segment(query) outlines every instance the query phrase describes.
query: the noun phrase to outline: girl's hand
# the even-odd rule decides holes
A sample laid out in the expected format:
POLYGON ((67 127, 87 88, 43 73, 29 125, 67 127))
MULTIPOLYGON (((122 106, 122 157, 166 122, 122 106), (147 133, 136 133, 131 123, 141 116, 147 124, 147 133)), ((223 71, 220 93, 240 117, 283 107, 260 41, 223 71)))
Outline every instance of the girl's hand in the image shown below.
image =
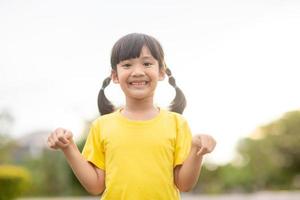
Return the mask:
POLYGON ((216 141, 215 140, 212 136, 208 135, 200 134, 201 135, 197 135, 193 136, 192 141, 192 149, 195 149, 198 156, 208 154, 206 153, 211 153, 214 149, 216 145, 216 141))
POLYGON ((50 148, 55 149, 63 149, 67 147, 72 143, 73 143, 73 136, 72 132, 66 129, 60 128, 59 128, 52 132, 48 138, 47 143, 50 148))

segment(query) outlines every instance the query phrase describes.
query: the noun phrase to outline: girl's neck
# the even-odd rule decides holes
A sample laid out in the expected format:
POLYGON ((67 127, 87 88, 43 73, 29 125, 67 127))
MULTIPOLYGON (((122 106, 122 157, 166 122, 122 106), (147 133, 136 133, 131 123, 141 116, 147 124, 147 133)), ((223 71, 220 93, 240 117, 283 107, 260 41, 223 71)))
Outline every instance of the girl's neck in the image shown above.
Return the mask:
POLYGON ((126 118, 133 120, 148 120, 153 118, 159 113, 159 109, 153 105, 153 98, 149 99, 139 100, 138 101, 126 100, 126 104, 124 108, 121 112, 126 118))

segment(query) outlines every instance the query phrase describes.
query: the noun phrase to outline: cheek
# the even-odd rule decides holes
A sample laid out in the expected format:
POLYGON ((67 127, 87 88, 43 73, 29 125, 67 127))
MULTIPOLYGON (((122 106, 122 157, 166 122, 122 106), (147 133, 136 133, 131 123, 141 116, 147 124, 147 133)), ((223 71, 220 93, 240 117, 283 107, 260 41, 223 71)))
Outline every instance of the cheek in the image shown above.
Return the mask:
POLYGON ((160 74, 158 70, 157 71, 153 71, 151 74, 151 77, 157 81, 158 80, 159 80, 161 75, 160 74))
POLYGON ((118 75, 118 79, 121 84, 124 83, 122 84, 126 84, 127 83, 128 75, 127 75, 124 73, 119 73, 118 75))
POLYGON ((118 68, 117 67, 116 75, 117 79, 120 80, 121 80, 124 73, 123 70, 122 70, 118 68))

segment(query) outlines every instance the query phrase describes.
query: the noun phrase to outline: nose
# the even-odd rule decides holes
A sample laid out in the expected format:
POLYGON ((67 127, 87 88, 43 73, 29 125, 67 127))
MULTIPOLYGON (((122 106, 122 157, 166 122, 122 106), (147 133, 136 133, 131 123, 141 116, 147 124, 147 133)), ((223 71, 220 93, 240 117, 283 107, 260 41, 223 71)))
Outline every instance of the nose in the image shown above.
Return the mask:
POLYGON ((140 76, 144 76, 145 74, 143 66, 137 65, 133 67, 132 76, 136 76, 134 77, 140 76))

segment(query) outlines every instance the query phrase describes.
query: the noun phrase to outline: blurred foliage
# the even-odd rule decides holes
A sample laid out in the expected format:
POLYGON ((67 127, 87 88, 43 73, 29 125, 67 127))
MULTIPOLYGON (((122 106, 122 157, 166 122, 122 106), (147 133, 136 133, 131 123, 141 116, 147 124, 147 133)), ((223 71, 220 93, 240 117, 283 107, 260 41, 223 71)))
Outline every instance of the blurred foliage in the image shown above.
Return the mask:
POLYGON ((69 190, 69 186, 70 182, 69 183, 70 170, 62 154, 60 153, 48 150, 44 150, 40 157, 35 158, 29 157, 25 158, 22 162, 24 166, 25 166, 31 171, 34 178, 33 181, 32 186, 29 191, 28 194, 36 196, 44 195, 46 194, 50 196, 64 195, 68 194, 69 190))
POLYGON ((0 113, 0 164, 3 163, 8 162, 10 159, 9 154, 7 154, 7 152, 11 152, 14 148, 14 141, 9 137, 9 133, 14 120, 13 116, 10 114, 8 110, 2 110, 0 113))
MULTIPOLYGON (((86 195, 88 194, 85 190, 80 184, 76 177, 69 166, 62 152, 53 150, 45 149, 39 158, 35 158, 29 157, 24 159, 22 162, 32 173, 35 178, 33 180, 32 186, 26 195, 35 196, 75 196, 86 195)), ((80 141, 77 145, 82 147, 84 141, 80 141)))
POLYGON ((226 192, 251 192, 257 190, 287 190, 300 189, 300 111, 287 112, 282 118, 281 118, 264 126, 260 127, 254 138, 246 138, 241 140, 238 146, 239 157, 231 163, 224 166, 219 166, 210 170, 208 166, 204 166, 198 183, 193 192, 207 192, 211 193, 226 192))
MULTIPOLYGON (((16 189, 15 195, 20 194, 19 191, 24 187, 27 186, 27 190, 23 192, 23 196, 66 196, 87 195, 87 193, 80 184, 70 168, 62 152, 60 151, 56 151, 45 148, 37 155, 31 153, 29 149, 20 146, 19 141, 11 138, 7 134, 2 132, 0 135, 0 165, 20 165, 30 172, 32 180, 23 182, 22 179, 17 179, 10 178, 8 181, 0 178, 0 191, 2 199, 9 199, 9 194, 7 193, 13 189, 10 186, 7 182, 14 183, 15 187, 20 188, 20 190, 16 189), (7 187, 3 187, 4 180, 7 187), (8 191, 5 194, 2 190, 8 191)), ((5 125, 5 131, 9 128, 5 121, 11 121, 11 117, 7 118, 10 114, 1 115, 0 111, 0 126, 5 125)), ((82 149, 85 142, 85 138, 89 125, 88 121, 84 130, 83 138, 77 144, 80 150, 82 149)), ((0 168, 0 175, 13 175, 12 171, 6 170, 0 168)))
POLYGON ((32 196, 63 196, 70 195, 74 196, 79 195, 87 195, 87 193, 78 181, 72 171, 68 165, 66 160, 62 152, 45 149, 43 151, 38 157, 28 154, 20 159, 14 160, 14 154, 18 146, 14 143, 9 143, 14 147, 5 148, 6 152, 5 156, 0 159, 1 163, 8 163, 17 165, 21 165, 30 171, 32 177, 31 183, 26 191, 23 195, 32 196), (1 159, 5 157, 5 160, 1 159))
POLYGON ((296 179, 300 174, 300 111, 293 111, 285 114, 282 118, 260 128, 259 133, 259 139, 245 139, 240 142, 238 149, 242 157, 247 158, 247 166, 255 178, 258 189, 300 189, 300 186, 296 179))
POLYGON ((31 177, 28 171, 24 167, 20 167, 11 165, 0 165, 0 200, 8 200, 13 199, 20 196, 30 185, 31 177))
MULTIPOLYGON (((10 163, 13 162, 13 157, 11 156, 11 152, 13 152, 17 145, 16 145, 15 141, 6 137, 2 136, 0 136, 4 138, 5 142, 2 142, 1 146, 0 144, 0 164, 10 163)), ((1 138, 0 139, 1 141, 1 138)))

